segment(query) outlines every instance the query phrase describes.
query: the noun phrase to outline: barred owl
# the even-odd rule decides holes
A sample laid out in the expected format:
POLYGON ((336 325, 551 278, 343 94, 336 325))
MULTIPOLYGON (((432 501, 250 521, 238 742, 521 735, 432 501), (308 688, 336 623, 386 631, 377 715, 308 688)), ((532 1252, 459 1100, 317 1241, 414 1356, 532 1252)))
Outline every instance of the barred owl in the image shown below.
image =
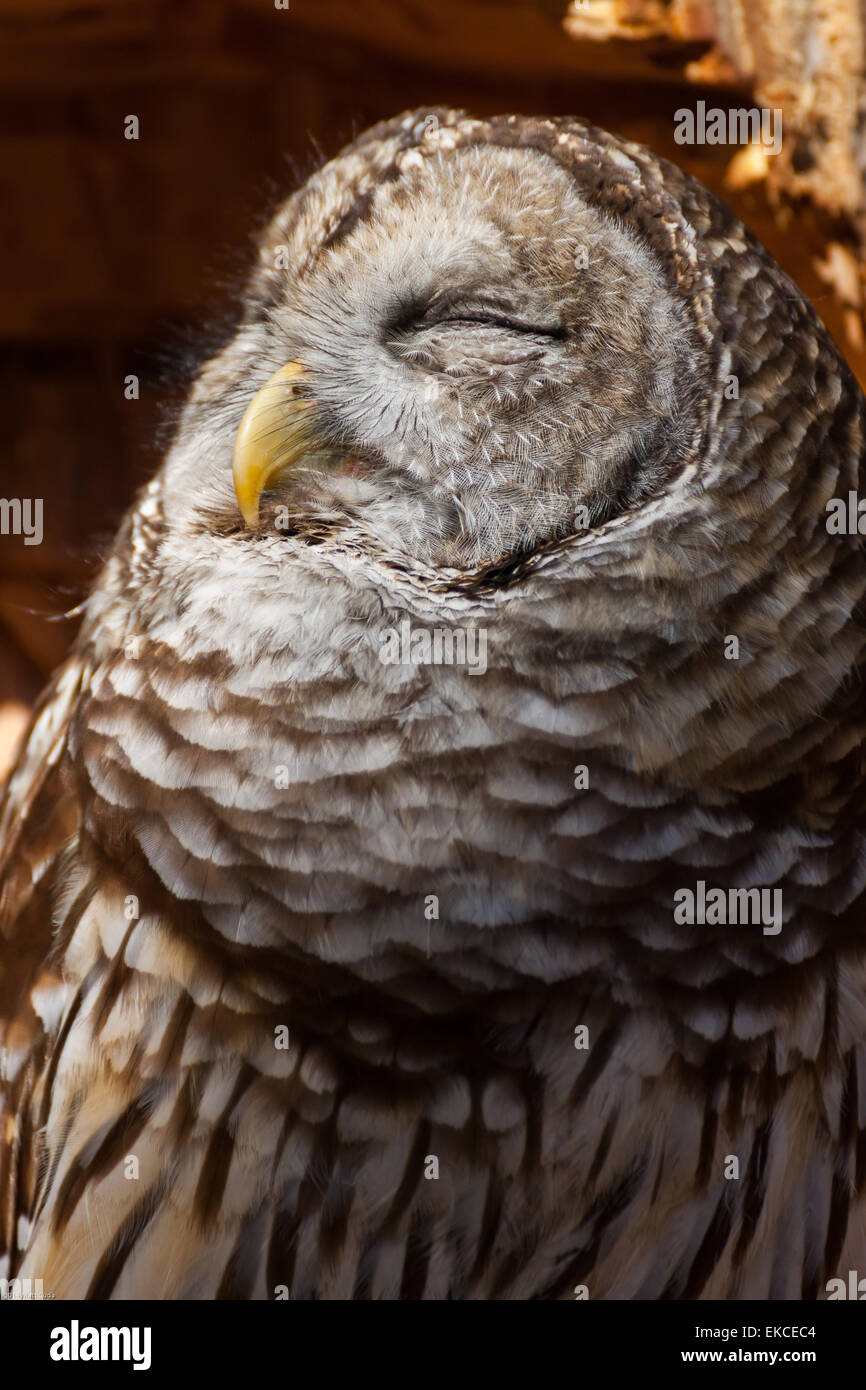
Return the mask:
POLYGON ((39 1278, 56 1298, 809 1299, 866 1262, 866 974, 863 740, 866 564, 857 527, 830 527, 827 505, 857 492, 863 448, 864 399, 814 312, 754 238, 713 195, 648 150, 572 119, 494 118, 440 110, 409 113, 366 133, 280 206, 263 237, 235 336, 196 379, 163 465, 128 514, 90 599, 74 649, 42 698, 5 791, 0 868, 0 1250, 6 1275, 39 1278))

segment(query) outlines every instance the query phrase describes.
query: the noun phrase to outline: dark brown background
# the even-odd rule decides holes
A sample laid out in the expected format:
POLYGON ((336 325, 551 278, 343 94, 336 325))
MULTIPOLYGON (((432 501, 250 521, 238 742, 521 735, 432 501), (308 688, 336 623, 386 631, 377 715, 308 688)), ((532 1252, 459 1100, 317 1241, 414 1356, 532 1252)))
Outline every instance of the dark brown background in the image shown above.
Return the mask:
MULTIPOLYGON (((707 48, 655 39, 642 43, 573 41, 562 26, 567 0, 487 0, 292 0, 288 12, 261 0, 0 0, 0 253, 5 274, 0 313, 0 496, 44 498, 45 541, 26 548, 21 537, 0 537, 0 772, 29 701, 67 648, 75 623, 60 616, 81 598, 126 504, 155 466, 167 437, 186 350, 208 322, 217 337, 252 257, 252 235, 271 207, 313 167, 371 122, 416 105, 455 103, 480 114, 508 111, 580 115, 653 146, 720 191, 729 149, 682 149, 673 143, 674 111, 699 99, 725 105, 728 93, 685 84, 681 66, 707 48), (125 401, 123 382, 129 372, 141 377, 141 400, 125 401), (124 139, 124 116, 140 118, 140 140, 124 139)), ((774 223, 759 184, 729 200, 812 297, 841 342, 841 310, 813 270, 826 236, 805 208, 784 231, 774 223)), ((866 358, 851 349, 852 364, 866 380, 866 358)))

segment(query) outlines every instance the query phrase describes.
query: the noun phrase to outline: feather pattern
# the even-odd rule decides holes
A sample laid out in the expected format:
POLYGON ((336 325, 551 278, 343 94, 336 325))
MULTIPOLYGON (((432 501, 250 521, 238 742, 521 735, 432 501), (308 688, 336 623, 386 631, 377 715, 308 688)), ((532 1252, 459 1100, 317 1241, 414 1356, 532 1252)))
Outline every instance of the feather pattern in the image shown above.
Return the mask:
POLYGON ((865 402, 817 318, 750 234, 706 191, 646 150, 575 121, 489 120, 434 110, 375 127, 286 202, 265 234, 239 334, 196 383, 171 453, 122 526, 71 657, 42 699, 5 792, 0 833, 0 1256, 6 1276, 37 1277, 59 1298, 571 1298, 582 1284, 593 1298, 816 1298, 866 1259, 866 954, 864 947, 864 559, 859 537, 828 534, 825 503, 859 485, 865 402), (231 491, 231 444, 248 396, 293 355, 307 363, 328 446, 264 503, 257 527, 241 529, 231 491), (782 928, 676 921, 675 894, 697 884, 782 892, 782 928), (409 627, 485 632, 485 667, 381 661, 381 633, 409 627), (595 279, 551 294, 547 280, 578 238, 589 244, 595 279), (421 281, 448 287, 456 326, 425 317, 421 281), (464 302, 480 286, 499 316, 479 326, 464 302), (529 328, 502 327, 506 285, 529 328), (333 470, 336 449, 362 460, 356 476, 333 470), (584 502, 592 524, 575 532, 567 514, 584 502), (723 658, 726 635, 737 634, 740 659, 723 658), (411 393, 435 372, 439 394, 411 393))

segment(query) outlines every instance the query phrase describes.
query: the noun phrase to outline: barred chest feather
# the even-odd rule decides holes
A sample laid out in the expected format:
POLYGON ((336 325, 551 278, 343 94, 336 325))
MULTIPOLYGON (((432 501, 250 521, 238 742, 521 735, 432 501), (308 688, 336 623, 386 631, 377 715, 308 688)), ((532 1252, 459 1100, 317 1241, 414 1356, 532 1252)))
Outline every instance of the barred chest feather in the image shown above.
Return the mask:
MULTIPOLYGON (((246 696, 202 674, 202 663, 139 647, 102 660, 73 726, 66 776, 88 787, 77 860, 61 893, 63 981, 40 986, 39 1007, 53 1022, 41 1224, 21 1268, 61 1297, 575 1297, 816 1297, 823 1270, 841 1261, 845 1184, 829 1182, 824 1208, 814 1206, 866 1074, 862 1047, 864 979, 856 943, 825 986, 821 952, 859 890, 859 837, 755 823, 742 801, 699 800, 616 766, 596 749, 598 694, 584 691, 552 710, 539 691, 498 711, 489 687, 451 669, 400 672, 414 687, 410 719, 403 689, 377 702, 346 672, 328 672, 296 701, 250 717, 246 696), (674 892, 701 879, 738 884, 776 882, 798 929, 770 937, 757 924, 696 927, 675 919, 674 892), (725 1179, 733 1155, 743 1181, 725 1179)), ((861 1211, 847 1225, 846 1248, 863 1233, 861 1211)), ((861 1162, 852 1131, 849 1164, 861 1162)))

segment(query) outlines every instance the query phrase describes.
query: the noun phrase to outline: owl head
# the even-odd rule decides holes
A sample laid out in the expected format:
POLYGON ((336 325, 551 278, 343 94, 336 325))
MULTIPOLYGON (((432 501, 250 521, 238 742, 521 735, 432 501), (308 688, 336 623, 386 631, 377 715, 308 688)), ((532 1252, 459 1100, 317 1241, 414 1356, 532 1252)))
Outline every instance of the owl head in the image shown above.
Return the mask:
POLYGON ((215 524, 261 535, 327 536, 463 576, 475 575, 601 525, 655 495, 684 469, 699 441, 697 402, 710 384, 686 302, 668 281, 657 250, 621 213, 600 207, 563 157, 573 137, 528 143, 523 122, 480 123, 442 112, 417 113, 371 133, 319 173, 279 210, 263 237, 239 336, 204 375, 171 465, 185 494, 184 466, 226 418, 219 457, 209 445, 207 503, 215 524))

